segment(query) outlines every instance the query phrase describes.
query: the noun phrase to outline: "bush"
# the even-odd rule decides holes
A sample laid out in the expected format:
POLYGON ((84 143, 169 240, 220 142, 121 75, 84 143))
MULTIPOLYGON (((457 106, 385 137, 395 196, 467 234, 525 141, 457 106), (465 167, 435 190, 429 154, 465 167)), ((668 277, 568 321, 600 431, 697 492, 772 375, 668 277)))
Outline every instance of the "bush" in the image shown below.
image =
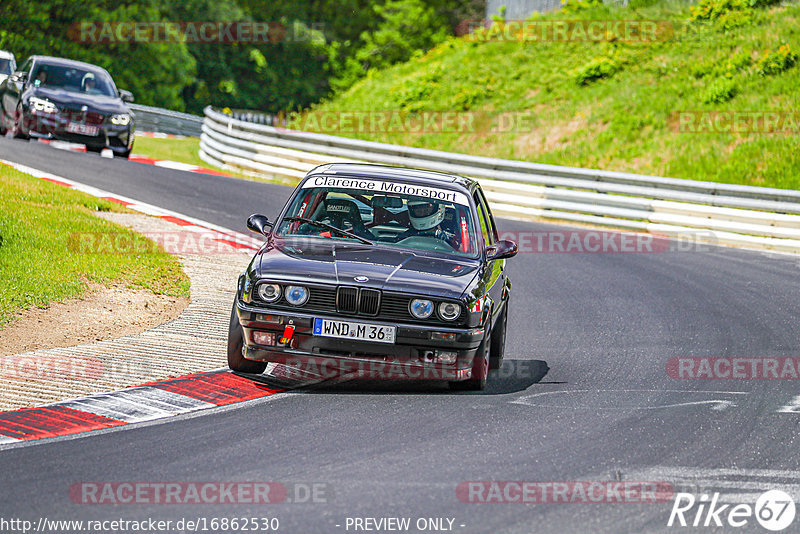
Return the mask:
POLYGON ((587 85, 592 82, 604 78, 608 78, 618 71, 620 67, 619 63, 613 59, 608 57, 597 57, 578 69, 575 75, 576 81, 579 85, 587 85))
POLYGON ((769 6, 780 2, 782 0, 700 0, 697 5, 690 8, 690 21, 697 21, 722 19, 726 26, 731 27, 739 26, 749 22, 751 14, 747 12, 753 8, 769 6))
POLYGON ((792 53, 788 44, 785 44, 776 51, 767 50, 763 56, 756 62, 756 72, 763 76, 778 74, 789 69, 797 63, 797 54, 792 53))
POLYGON ((733 98, 736 93, 736 89, 735 80, 728 78, 720 78, 713 81, 706 89, 702 96, 702 101, 707 104, 712 103, 718 104, 726 102, 733 98))
POLYGON ((576 13, 597 7, 603 6, 604 4, 603 0, 562 0, 562 7, 561 11, 564 13, 576 13))

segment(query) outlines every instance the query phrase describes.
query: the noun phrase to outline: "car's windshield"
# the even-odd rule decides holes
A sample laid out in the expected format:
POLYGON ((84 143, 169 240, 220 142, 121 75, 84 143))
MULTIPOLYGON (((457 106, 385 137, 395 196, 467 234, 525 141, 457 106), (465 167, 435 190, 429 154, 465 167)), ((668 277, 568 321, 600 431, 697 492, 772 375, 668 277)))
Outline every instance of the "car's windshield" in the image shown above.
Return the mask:
POLYGON ((12 73, 12 67, 11 60, 6 58, 0 58, 0 74, 9 75, 12 73))
POLYGON ((62 89, 72 92, 83 93, 92 95, 115 96, 113 81, 105 72, 98 70, 89 70, 63 65, 38 64, 30 78, 32 84, 37 87, 43 86, 62 89))
POLYGON ((276 232, 279 237, 303 236, 316 239, 356 241, 352 238, 332 231, 307 221, 324 223, 349 232, 378 244, 471 257, 477 256, 477 240, 467 194, 452 190, 377 180, 322 177, 308 180, 297 193, 276 232), (315 187, 321 181, 326 182, 322 187, 315 187))

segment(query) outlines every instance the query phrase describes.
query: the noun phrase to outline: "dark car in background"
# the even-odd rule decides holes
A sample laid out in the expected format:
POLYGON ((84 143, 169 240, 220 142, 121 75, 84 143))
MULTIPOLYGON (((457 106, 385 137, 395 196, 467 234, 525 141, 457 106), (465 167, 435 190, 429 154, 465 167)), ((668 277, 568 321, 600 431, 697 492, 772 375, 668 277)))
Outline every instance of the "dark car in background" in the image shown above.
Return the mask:
POLYGON ((315 168, 301 181, 274 224, 261 214, 249 217, 248 228, 268 238, 240 278, 231 316, 228 347, 228 364, 236 372, 262 373, 270 362, 301 371, 305 378, 427 379, 449 382, 453 389, 484 389, 489 369, 499 367, 503 357, 511 285, 505 270, 505 259, 517 254, 516 243, 499 240, 493 216, 477 181, 448 174, 361 164, 330 164, 315 168))
POLYGON ((14 54, 8 51, 0 50, 0 83, 1 83, 16 70, 16 63, 14 54))
POLYGON ((107 148, 112 150, 115 157, 129 158, 134 142, 134 115, 126 103, 134 101, 131 92, 118 90, 112 78, 106 70, 91 64, 60 58, 41 56, 32 56, 16 71, 0 84, 0 135, 9 131, 17 138, 37 138, 61 140, 85 145, 88 151, 98 153, 107 148))

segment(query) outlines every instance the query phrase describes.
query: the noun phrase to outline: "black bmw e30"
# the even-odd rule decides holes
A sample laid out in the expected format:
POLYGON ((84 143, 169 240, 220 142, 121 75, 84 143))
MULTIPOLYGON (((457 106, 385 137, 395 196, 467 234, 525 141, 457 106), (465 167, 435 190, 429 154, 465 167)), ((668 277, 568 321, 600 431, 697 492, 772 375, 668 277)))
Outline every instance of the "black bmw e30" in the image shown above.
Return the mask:
POLYGON ((313 169, 297 187, 273 224, 264 215, 253 215, 247 220, 249 230, 263 234, 267 239, 240 278, 231 316, 228 345, 228 367, 239 372, 262 373, 270 362, 323 378, 366 378, 447 380, 453 389, 485 389, 489 368, 499 368, 503 358, 511 284, 504 263, 518 252, 515 242, 499 240, 496 224, 477 180, 426 171, 360 164, 328 164, 313 169))

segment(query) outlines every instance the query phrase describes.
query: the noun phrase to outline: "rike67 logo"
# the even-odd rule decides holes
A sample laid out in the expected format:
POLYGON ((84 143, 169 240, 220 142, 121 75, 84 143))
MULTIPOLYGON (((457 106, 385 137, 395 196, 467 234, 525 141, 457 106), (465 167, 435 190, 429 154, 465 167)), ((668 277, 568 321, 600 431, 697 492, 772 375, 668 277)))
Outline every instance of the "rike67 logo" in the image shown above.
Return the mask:
POLYGON ((793 523, 796 513, 796 507, 793 498, 785 492, 780 490, 770 490, 759 496, 754 505, 745 503, 735 504, 719 504, 719 493, 714 493, 710 500, 707 494, 702 494, 698 500, 692 493, 677 493, 667 526, 719 527, 725 526, 734 527, 743 527, 748 525, 753 518, 764 528, 770 531, 782 531, 793 523))

